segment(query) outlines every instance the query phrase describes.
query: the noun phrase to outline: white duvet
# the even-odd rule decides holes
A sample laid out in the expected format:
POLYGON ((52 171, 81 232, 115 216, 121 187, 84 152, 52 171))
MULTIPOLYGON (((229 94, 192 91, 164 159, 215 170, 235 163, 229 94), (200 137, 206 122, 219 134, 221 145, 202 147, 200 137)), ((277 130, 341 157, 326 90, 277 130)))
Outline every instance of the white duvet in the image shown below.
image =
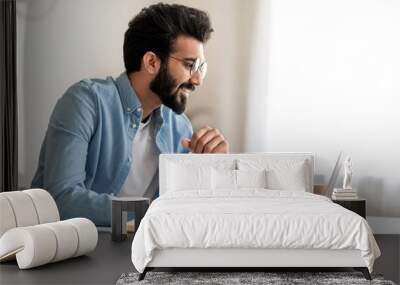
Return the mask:
POLYGON ((326 197, 305 192, 258 189, 242 189, 238 191, 220 191, 216 192, 196 191, 173 192, 164 194, 153 202, 142 221, 134 238, 132 246, 132 261, 136 269, 141 273, 152 258, 155 249, 175 248, 260 248, 343 249, 359 249, 367 267, 372 272, 374 260, 380 256, 380 252, 369 226, 365 219, 354 213, 332 202, 326 197))

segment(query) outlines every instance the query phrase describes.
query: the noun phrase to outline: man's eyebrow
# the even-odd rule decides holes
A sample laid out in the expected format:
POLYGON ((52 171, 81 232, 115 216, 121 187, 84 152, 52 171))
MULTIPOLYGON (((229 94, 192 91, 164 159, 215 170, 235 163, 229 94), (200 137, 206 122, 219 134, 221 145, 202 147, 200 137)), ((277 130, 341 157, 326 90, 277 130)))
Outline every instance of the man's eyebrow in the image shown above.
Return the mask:
POLYGON ((184 60, 195 62, 197 58, 193 58, 187 57, 189 58, 184 58, 184 60))

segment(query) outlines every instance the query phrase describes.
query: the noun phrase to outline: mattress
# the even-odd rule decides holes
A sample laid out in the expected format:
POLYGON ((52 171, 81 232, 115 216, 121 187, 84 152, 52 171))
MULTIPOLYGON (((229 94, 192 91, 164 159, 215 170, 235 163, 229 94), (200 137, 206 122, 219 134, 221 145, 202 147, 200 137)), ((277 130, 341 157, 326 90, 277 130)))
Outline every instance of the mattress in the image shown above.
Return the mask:
POLYGON ((360 216, 334 203, 326 197, 306 192, 282 190, 273 190, 253 188, 238 191, 222 190, 215 192, 200 190, 191 190, 166 193, 153 202, 141 223, 137 231, 132 244, 132 261, 136 269, 141 273, 153 257, 156 250, 176 248, 204 249, 235 248, 258 249, 306 249, 359 250, 366 265, 372 273, 373 262, 380 254, 379 250, 368 223, 360 216))

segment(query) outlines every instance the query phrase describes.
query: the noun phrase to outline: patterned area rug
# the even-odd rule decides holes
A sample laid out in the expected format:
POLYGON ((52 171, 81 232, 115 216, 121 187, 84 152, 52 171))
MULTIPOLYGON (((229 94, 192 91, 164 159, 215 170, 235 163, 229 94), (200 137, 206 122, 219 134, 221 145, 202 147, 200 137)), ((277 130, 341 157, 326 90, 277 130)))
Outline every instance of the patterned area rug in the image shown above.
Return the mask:
POLYGON ((134 273, 122 274, 116 284, 118 285, 151 284, 163 285, 164 284, 177 284, 181 285, 186 284, 211 284, 215 285, 220 284, 226 285, 239 284, 265 284, 272 285, 317 284, 339 285, 356 284, 363 284, 396 285, 392 281, 384 280, 382 276, 372 274, 373 281, 366 280, 361 272, 148 272, 144 280, 138 281, 139 273, 134 273))

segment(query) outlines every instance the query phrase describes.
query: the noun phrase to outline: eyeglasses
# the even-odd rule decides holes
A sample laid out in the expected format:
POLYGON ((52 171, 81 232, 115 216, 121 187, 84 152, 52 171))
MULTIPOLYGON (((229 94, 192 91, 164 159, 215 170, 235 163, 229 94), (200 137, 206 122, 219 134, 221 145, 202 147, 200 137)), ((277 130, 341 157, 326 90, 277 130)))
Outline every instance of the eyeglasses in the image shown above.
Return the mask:
POLYGON ((179 61, 182 62, 184 67, 190 72, 190 76, 193 76, 194 73, 199 72, 201 76, 202 79, 204 79, 207 71, 207 62, 203 62, 202 64, 199 58, 194 59, 196 60, 182 59, 172 56, 168 56, 171 58, 179 61))

